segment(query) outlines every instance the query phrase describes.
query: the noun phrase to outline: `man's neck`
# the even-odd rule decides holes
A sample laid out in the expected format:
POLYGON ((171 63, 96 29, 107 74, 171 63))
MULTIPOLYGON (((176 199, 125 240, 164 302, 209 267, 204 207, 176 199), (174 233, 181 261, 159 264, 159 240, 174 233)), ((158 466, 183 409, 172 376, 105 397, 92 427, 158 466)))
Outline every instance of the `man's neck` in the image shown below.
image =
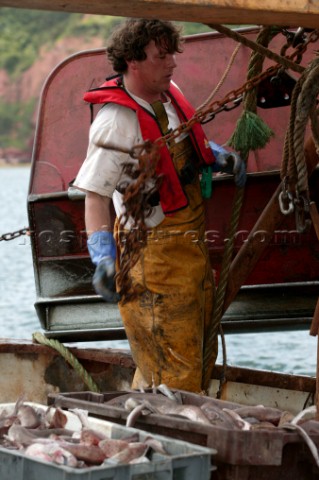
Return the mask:
POLYGON ((147 91, 142 87, 141 87, 134 82, 129 76, 124 75, 123 78, 123 82, 124 86, 128 91, 130 93, 142 99, 150 104, 151 104, 159 100, 163 102, 167 101, 167 98, 164 92, 155 92, 147 91))

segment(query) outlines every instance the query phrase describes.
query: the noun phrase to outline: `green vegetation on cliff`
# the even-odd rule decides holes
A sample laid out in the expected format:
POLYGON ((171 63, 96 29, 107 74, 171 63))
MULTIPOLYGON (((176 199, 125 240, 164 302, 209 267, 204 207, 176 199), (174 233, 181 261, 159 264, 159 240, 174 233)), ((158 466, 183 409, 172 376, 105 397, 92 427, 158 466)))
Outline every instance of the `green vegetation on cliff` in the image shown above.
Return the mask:
POLYGON ((30 151, 33 136, 34 126, 32 120, 36 103, 36 99, 33 99, 27 102, 11 103, 0 100, 0 148, 6 148, 13 147, 25 151, 30 151))
POLYGON ((43 45, 47 45, 48 48, 58 40, 64 37, 71 36, 100 36, 103 38, 107 36, 114 25, 119 22, 119 18, 109 17, 92 17, 79 14, 74 14, 59 12, 48 12, 32 10, 1 8, 0 25, 1 36, 0 37, 0 67, 6 70, 11 76, 15 77, 25 70, 30 67, 37 57, 40 49, 43 45))
MULTIPOLYGON (((123 21, 123 17, 117 17, 77 14, 73 14, 61 12, 52 12, 5 8, 1 8, 0 23, 0 29, 1 33, 0 40, 0 69, 3 68, 12 76, 16 76, 31 66, 35 60, 40 49, 44 44, 49 46, 59 39, 66 37, 79 36, 87 38, 97 36, 106 40, 110 34, 112 30, 119 22, 123 21)), ((209 31, 208 27, 194 23, 183 23, 183 32, 185 35, 209 31)))
MULTIPOLYGON (((95 15, 73 14, 61 12, 50 12, 33 10, 15 9, 0 7, 0 68, 6 71, 12 82, 18 82, 21 75, 30 68, 38 57, 41 48, 46 47, 49 51, 54 43, 67 37, 80 37, 87 40, 93 37, 99 37, 106 41, 112 30, 119 22, 123 21, 123 17, 99 16, 95 15)), ((0 148, 15 147, 27 151, 30 147, 34 128, 32 124, 33 113, 37 99, 33 99, 25 103, 13 103, 12 99, 1 97, 0 102, 0 148)), ((183 33, 187 35, 209 31, 208 27, 193 23, 183 23, 183 33)))

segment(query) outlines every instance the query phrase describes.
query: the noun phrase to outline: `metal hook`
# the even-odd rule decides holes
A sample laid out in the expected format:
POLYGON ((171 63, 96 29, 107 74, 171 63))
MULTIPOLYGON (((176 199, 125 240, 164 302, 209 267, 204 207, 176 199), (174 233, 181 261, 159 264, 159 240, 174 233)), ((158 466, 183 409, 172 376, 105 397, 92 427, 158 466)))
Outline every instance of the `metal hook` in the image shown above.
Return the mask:
POLYGON ((294 210, 294 205, 293 198, 291 193, 286 191, 282 191, 279 195, 279 202, 280 210, 282 214, 287 215, 291 214, 294 210))
POLYGON ((307 199, 303 196, 298 196, 298 198, 296 198, 294 202, 295 206, 295 214, 296 228, 299 233, 303 233, 309 230, 310 227, 312 222, 310 218, 306 218, 306 214, 308 213, 309 215, 309 203, 307 199))

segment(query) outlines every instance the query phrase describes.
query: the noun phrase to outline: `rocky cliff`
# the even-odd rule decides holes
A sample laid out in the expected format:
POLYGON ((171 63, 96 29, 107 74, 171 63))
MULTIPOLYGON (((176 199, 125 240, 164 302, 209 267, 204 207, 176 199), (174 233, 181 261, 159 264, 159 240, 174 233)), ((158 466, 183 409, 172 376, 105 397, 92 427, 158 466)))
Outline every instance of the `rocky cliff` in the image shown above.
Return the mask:
MULTIPOLYGON (((72 38, 64 38, 53 45, 45 45, 41 48, 37 59, 30 68, 23 73, 19 78, 12 80, 6 71, 0 68, 0 101, 18 104, 21 102, 28 102, 34 99, 35 103, 34 111, 32 117, 32 123, 35 129, 36 121, 38 100, 40 96, 43 85, 49 73, 62 61, 69 56, 79 51, 83 50, 100 48, 104 48, 103 39, 96 37, 85 39, 78 37, 72 38)), ((0 164, 9 164, 26 163, 30 162, 33 142, 33 136, 29 141, 27 147, 22 149, 12 147, 0 148, 0 164)))

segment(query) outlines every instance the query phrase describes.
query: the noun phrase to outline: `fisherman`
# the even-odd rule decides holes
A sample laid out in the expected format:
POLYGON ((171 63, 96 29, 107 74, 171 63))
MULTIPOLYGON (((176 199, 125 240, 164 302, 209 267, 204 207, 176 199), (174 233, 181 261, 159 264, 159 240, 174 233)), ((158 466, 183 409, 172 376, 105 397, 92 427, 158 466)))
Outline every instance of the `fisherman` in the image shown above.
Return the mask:
MULTIPOLYGON (((144 207, 148 212, 145 221, 148 231, 146 244, 141 250, 139 259, 128 274, 138 295, 126 302, 120 300, 118 304, 133 358, 137 367, 132 386, 137 389, 163 383, 171 387, 196 392, 202 391, 203 347, 204 336, 212 317, 214 280, 205 239, 205 222, 203 201, 200 188, 199 171, 202 165, 211 165, 214 171, 223 171, 235 174, 235 181, 241 188, 245 181, 245 167, 239 156, 207 141, 201 126, 197 123, 193 126, 190 134, 183 133, 161 149, 156 171, 161 179, 160 185, 152 195, 148 195, 144 207)), ((182 52, 182 41, 180 30, 173 23, 159 20, 128 19, 114 31, 106 51, 108 58, 117 74, 106 81, 101 88, 90 90, 84 97, 87 102, 104 104, 91 126, 87 156, 73 185, 86 192, 85 207, 85 219, 90 257, 96 268, 93 281, 96 291, 109 301, 117 301, 119 296, 113 291, 115 267, 120 270, 120 255, 122 248, 120 230, 129 231, 133 224, 133 219, 121 221, 125 206, 123 199, 125 188, 132 180, 124 167, 136 162, 128 153, 134 146, 163 136, 193 115, 194 110, 172 79, 176 63, 176 54, 182 52), (117 217, 113 234, 110 208, 112 199, 117 217), (103 148, 109 144, 115 148, 103 148)), ((217 337, 214 352, 214 362, 217 356, 217 337)), ((149 183, 145 188, 154 190, 154 184, 149 183)))

